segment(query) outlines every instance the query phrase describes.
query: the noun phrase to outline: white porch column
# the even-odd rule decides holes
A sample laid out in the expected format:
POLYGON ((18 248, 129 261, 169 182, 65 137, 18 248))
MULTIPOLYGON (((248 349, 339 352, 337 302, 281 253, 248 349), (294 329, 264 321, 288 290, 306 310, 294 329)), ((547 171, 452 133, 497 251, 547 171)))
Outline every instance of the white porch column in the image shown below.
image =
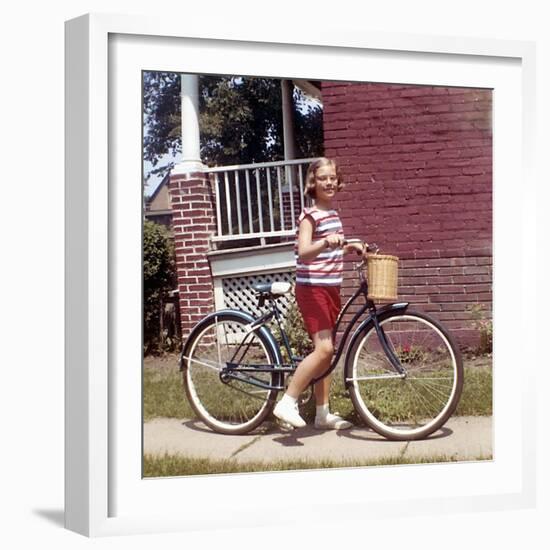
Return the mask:
POLYGON ((174 175, 178 174, 203 171, 206 167, 201 163, 200 154, 199 104, 199 79, 198 75, 186 74, 181 74, 181 110, 182 132, 182 162, 176 165, 172 171, 174 175))

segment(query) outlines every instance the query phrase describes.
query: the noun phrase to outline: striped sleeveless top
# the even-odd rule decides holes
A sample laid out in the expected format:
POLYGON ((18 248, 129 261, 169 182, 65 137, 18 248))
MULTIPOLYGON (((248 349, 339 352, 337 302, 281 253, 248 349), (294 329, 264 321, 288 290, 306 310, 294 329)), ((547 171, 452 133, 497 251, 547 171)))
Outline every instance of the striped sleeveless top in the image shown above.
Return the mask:
POLYGON ((314 231, 311 242, 322 240, 332 233, 338 233, 344 235, 341 221, 336 210, 323 211, 313 206, 305 208, 299 216, 296 237, 295 249, 296 269, 296 284, 322 286, 341 286, 343 277, 343 248, 333 250, 329 248, 324 250, 315 258, 309 261, 300 260, 298 253, 298 239, 299 225, 306 216, 310 216, 314 222, 314 231))

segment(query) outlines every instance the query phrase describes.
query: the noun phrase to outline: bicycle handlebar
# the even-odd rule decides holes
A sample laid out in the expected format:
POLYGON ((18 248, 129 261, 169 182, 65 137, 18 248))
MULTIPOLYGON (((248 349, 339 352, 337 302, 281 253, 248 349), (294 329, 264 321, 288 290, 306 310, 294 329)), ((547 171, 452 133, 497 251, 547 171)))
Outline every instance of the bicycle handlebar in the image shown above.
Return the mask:
MULTIPOLYGON (((353 238, 349 239, 345 239, 343 242, 343 246, 350 244, 361 244, 363 248, 363 252, 372 252, 376 253, 380 250, 378 246, 375 242, 370 244, 363 240, 359 238, 353 238)), ((362 254, 359 251, 358 254, 362 254)))

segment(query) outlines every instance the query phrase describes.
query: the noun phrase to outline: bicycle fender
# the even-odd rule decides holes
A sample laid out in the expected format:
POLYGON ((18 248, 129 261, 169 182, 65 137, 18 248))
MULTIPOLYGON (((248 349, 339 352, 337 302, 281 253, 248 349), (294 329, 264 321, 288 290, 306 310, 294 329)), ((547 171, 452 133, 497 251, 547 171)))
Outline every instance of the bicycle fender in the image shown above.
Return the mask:
MULTIPOLYGON (((347 348, 344 365, 348 362, 350 353, 353 348, 356 341, 369 324, 373 324, 372 316, 370 315, 362 321, 351 337, 350 342, 347 348)), ((407 302, 399 302, 397 303, 387 304, 377 309, 378 318, 389 312, 403 312, 411 305, 407 302)))
MULTIPOLYGON (((225 309, 211 313, 206 316, 194 326, 187 338, 182 350, 179 361, 179 370, 183 372, 183 358, 188 355, 188 349, 190 344, 194 339, 197 333, 199 333, 212 319, 221 314, 230 314, 235 316, 247 323, 252 324, 256 319, 250 314, 241 310, 225 309)), ((281 364, 283 361, 279 346, 273 334, 270 329, 263 325, 252 330, 263 335, 267 339, 270 348, 273 353, 277 363, 281 364)))

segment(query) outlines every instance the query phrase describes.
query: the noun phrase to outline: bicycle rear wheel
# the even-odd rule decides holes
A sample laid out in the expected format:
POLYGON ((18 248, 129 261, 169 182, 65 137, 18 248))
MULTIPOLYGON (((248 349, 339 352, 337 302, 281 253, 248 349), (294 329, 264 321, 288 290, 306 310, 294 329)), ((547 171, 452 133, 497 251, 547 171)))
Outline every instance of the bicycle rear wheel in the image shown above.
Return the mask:
POLYGON ((423 313, 408 310, 404 312, 388 312, 379 319, 389 345, 406 371, 403 375, 399 374, 391 364, 383 349, 373 324, 369 323, 355 341, 345 363, 345 380, 353 403, 358 413, 367 425, 386 438, 396 440, 412 440, 425 438, 443 425, 454 412, 460 398, 463 384, 463 369, 461 355, 452 337, 440 323, 423 313))
POLYGON ((232 378, 227 368, 229 364, 251 367, 262 365, 272 365, 277 362, 272 345, 262 333, 247 330, 248 323, 241 316, 225 312, 214 316, 200 328, 187 344, 182 360, 184 387, 188 399, 197 416, 215 431, 226 434, 244 434, 259 426, 271 411, 275 403, 277 390, 264 387, 261 385, 276 386, 281 375, 271 372, 233 372, 239 379, 232 378))

